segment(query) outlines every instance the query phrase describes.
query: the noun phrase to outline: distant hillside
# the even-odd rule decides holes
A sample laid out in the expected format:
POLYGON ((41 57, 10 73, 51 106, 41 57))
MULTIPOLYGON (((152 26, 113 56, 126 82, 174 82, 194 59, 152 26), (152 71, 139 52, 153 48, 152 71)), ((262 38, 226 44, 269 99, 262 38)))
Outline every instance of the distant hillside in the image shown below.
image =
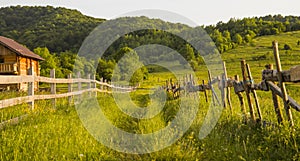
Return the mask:
POLYGON ((60 8, 55 8, 50 6, 44 7, 40 7, 16 6, 14 7, 10 7, 0 8, 0 35, 12 38, 25 45, 31 49, 38 47, 46 47, 52 52, 59 52, 69 50, 75 52, 79 49, 83 40, 90 32, 93 29, 102 22, 105 20, 86 16, 82 14, 78 11, 59 7, 60 8))
MULTIPOLYGON (((0 35, 6 36, 16 40, 21 43, 24 44, 32 50, 37 47, 47 47, 51 53, 59 53, 65 51, 69 51, 76 53, 79 49, 84 39, 95 27, 105 20, 86 16, 77 11, 59 7, 55 8, 50 6, 44 7, 15 6, 11 7, 0 8, 0 35)), ((214 41, 220 53, 226 52, 246 43, 250 43, 255 38, 266 35, 276 35, 280 33, 300 30, 300 17, 294 16, 268 15, 263 17, 257 17, 238 19, 233 18, 226 22, 220 22, 215 25, 206 26, 202 26, 214 41)), ((136 47, 142 44, 146 44, 144 37, 150 38, 151 43, 161 43, 174 49, 182 48, 176 41, 170 41, 170 36, 165 34, 157 35, 157 32, 151 31, 131 33, 131 37, 125 36, 107 50, 106 54, 115 54, 122 47, 136 47), (137 33, 138 38, 134 37, 137 33), (152 37, 156 35, 156 38, 152 37)), ((184 34, 188 32, 196 32, 197 28, 192 28, 182 24, 176 24, 167 22, 157 19, 149 19, 145 17, 141 17, 134 25, 139 26, 144 26, 146 22, 150 21, 162 27, 167 31, 173 30, 177 33, 184 34)), ((120 23, 119 27, 127 27, 120 23)))
POLYGON ((268 15, 263 17, 256 17, 239 19, 231 18, 228 22, 224 23, 225 22, 220 22, 215 25, 206 26, 205 28, 212 38, 216 44, 218 50, 222 53, 235 48, 240 45, 246 43, 251 42, 253 38, 266 35, 276 35, 280 33, 300 30, 300 16, 292 16, 272 15, 268 15))
POLYGON ((244 44, 234 49, 224 53, 222 55, 223 60, 226 61, 228 69, 228 75, 233 76, 241 73, 240 62, 244 58, 251 67, 252 74, 254 78, 257 82, 261 80, 261 73, 264 68, 266 64, 275 64, 272 46, 272 41, 277 40, 279 45, 279 50, 281 62, 283 70, 287 70, 296 65, 300 65, 300 31, 294 31, 292 32, 287 32, 274 35, 260 36, 256 38, 250 43, 244 44), (286 45, 290 46, 289 50, 285 48, 286 45))

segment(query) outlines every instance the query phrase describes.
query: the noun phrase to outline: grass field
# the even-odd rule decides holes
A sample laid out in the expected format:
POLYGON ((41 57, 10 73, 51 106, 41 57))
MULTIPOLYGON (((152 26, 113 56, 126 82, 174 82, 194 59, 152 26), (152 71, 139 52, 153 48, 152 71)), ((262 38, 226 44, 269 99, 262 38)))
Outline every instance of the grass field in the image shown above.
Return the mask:
MULTIPOLYGON (((129 154, 118 152, 102 145, 94 138, 88 132, 83 125, 74 106, 69 106, 66 99, 62 99, 58 100, 56 108, 50 107, 51 101, 38 101, 33 111, 29 110, 25 104, 0 110, 0 120, 2 121, 25 114, 29 114, 26 118, 18 124, 5 126, 0 132, 0 160, 300 160, 299 148, 300 144, 300 113, 292 110, 295 123, 294 131, 290 126, 278 125, 275 114, 270 92, 264 92, 258 91, 258 95, 263 115, 266 125, 262 126, 255 124, 243 124, 242 115, 237 96, 231 90, 232 96, 233 110, 232 115, 229 109, 223 110, 221 117, 211 133, 205 139, 199 139, 198 134, 208 110, 209 104, 205 102, 203 93, 199 93, 200 104, 196 118, 187 132, 177 141, 172 145, 162 150, 147 154, 129 154)), ((298 39, 300 39, 300 32, 294 32, 271 36, 259 37, 251 43, 237 48, 221 55, 226 62, 228 70, 228 75, 233 76, 237 74, 241 75, 240 60, 245 59, 249 63, 256 83, 261 81, 261 72, 266 64, 275 63, 273 59, 271 44, 273 40, 278 40, 281 54, 283 68, 288 69, 292 66, 300 63, 300 48, 297 44, 298 39), (286 51, 282 49, 285 43, 290 44, 294 50, 286 51)), ((148 133, 159 130, 167 125, 174 117, 179 108, 179 100, 170 100, 166 103, 162 112, 157 115, 153 118, 148 120, 141 120, 132 118, 126 115, 119 110, 112 95, 108 94, 98 94, 97 98, 102 109, 111 122, 117 127, 131 133, 148 133)), ((135 92, 130 95, 136 104, 140 105, 149 104, 150 100, 146 91, 156 85, 163 85, 165 80, 173 77, 171 73, 164 72, 150 74, 148 79, 141 84, 144 90, 135 92)), ((288 93, 298 102, 300 102, 300 97, 299 95, 300 87, 293 84, 287 84, 288 93)), ((4 99, 18 96, 23 94, 15 93, 0 93, 0 99, 4 99)), ((200 71, 196 74, 202 79, 207 80, 207 71, 200 71)), ((192 96, 188 101, 194 101, 192 96)))

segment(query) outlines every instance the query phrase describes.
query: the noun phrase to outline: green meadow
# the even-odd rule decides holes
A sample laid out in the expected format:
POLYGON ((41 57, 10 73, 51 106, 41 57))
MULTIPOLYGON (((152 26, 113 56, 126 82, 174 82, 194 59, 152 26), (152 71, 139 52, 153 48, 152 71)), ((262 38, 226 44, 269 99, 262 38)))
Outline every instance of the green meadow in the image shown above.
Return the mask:
MULTIPOLYGON (((282 125, 278 125, 273 105, 271 92, 257 91, 265 123, 261 125, 252 123, 245 124, 243 118, 238 99, 231 88, 231 95, 233 108, 231 112, 229 108, 224 109, 218 122, 207 137, 203 139, 198 139, 199 131, 207 114, 211 100, 205 101, 204 93, 193 94, 185 99, 189 102, 194 102, 196 98, 200 101, 195 120, 186 133, 172 145, 166 148, 152 153, 142 154, 128 154, 113 150, 101 144, 89 133, 82 123, 74 105, 68 105, 68 99, 58 99, 55 108, 51 106, 51 100, 36 101, 35 110, 30 110, 26 104, 15 106, 0 110, 0 122, 19 116, 28 115, 17 124, 13 125, 7 124, 0 131, 0 160, 300 160, 299 150, 300 140, 300 113, 292 109, 295 124, 294 128, 288 126, 287 121, 282 125)), ((272 41, 276 39, 279 43, 280 53, 283 69, 286 70, 295 65, 300 64, 300 47, 297 43, 300 38, 300 32, 290 32, 277 35, 258 37, 250 43, 242 45, 221 55, 222 59, 226 62, 229 78, 237 74, 241 77, 240 60, 245 59, 250 66, 255 82, 259 83, 261 79, 261 73, 266 64, 275 64, 273 56, 272 41), (284 50, 284 44, 289 45, 293 50, 284 50)), ((111 94, 98 93, 97 99, 101 109, 114 126, 131 133, 146 134, 164 128, 175 118, 180 106, 181 99, 168 99, 164 106, 163 110, 151 119, 143 120, 133 118, 121 112, 111 94)), ((130 97, 136 105, 140 106, 152 104, 148 95, 152 88, 164 85, 167 79, 174 78, 173 74, 167 71, 158 71, 149 74, 148 79, 140 83, 142 89, 131 93, 130 97)), ((288 94, 300 103, 300 85, 287 83, 288 94)), ((0 99, 11 98, 27 94, 10 93, 0 93, 0 99)), ((206 67, 204 65, 202 70, 195 73, 201 79, 208 80, 206 67)), ((280 107, 285 117, 283 106, 280 107)), ((83 104, 90 100, 83 100, 83 104)), ((209 97, 212 94, 208 90, 209 97)))

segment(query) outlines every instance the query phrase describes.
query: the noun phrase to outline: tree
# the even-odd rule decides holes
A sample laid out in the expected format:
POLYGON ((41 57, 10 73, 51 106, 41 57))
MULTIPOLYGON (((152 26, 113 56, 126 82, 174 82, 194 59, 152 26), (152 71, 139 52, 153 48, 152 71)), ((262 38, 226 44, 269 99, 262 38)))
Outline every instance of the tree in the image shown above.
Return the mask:
POLYGON ((187 44, 186 44, 185 48, 186 46, 186 59, 190 61, 191 60, 195 60, 195 55, 194 50, 191 45, 187 44))
MULTIPOLYGON (((115 69, 115 65, 116 65, 115 61, 109 60, 107 61, 103 59, 99 59, 98 64, 96 71, 97 74, 96 74, 98 81, 101 78, 105 79, 109 81, 113 80, 112 79, 113 73, 114 75, 114 70, 116 70, 115 73, 119 73, 118 70, 119 69, 115 69)), ((119 77, 115 77, 116 80, 119 80, 119 77)))
POLYGON ((226 29, 223 33, 223 37, 225 38, 227 42, 231 42, 231 33, 227 30, 226 29))
POLYGON ((148 73, 147 69, 143 66, 142 62, 139 61, 139 57, 137 53, 133 50, 127 47, 124 49, 120 49, 120 51, 128 51, 121 57, 116 65, 118 66, 115 74, 120 75, 117 77, 113 77, 113 81, 119 81, 115 79, 118 78, 119 78, 120 81, 129 81, 129 84, 132 85, 136 85, 145 78, 146 78, 148 73))
POLYGON ((65 52, 61 52, 59 55, 59 65, 62 69, 62 72, 66 75, 72 73, 73 71, 74 66, 77 54, 72 53, 72 52, 67 51, 65 52))
POLYGON ((234 35, 233 41, 237 44, 239 44, 239 45, 243 43, 243 39, 241 35, 237 33, 237 34, 234 35))
POLYGON ((50 54, 49 50, 45 47, 43 48, 39 47, 35 49, 34 48, 34 53, 38 54, 40 56, 45 59, 45 60, 40 63, 40 74, 41 76, 45 76, 49 77, 50 75, 50 71, 51 69, 55 69, 56 71, 56 77, 63 77, 63 75, 59 67, 57 62, 59 62, 55 55, 50 54))
POLYGON ((248 33, 246 36, 245 34, 245 42, 248 42, 246 43, 251 42, 252 38, 248 33))

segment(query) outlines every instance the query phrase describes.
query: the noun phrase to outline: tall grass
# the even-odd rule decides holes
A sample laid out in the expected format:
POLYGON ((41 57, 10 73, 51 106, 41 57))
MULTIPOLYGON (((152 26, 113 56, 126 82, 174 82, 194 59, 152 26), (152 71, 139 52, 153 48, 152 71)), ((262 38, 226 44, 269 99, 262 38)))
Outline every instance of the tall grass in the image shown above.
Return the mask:
MULTIPOLYGON (((66 98, 59 100, 56 108, 52 108, 49 101, 40 101, 36 103, 36 109, 24 120, 17 125, 4 127, 0 134, 1 138, 0 143, 0 160, 7 160, 96 160, 197 160, 272 160, 298 159, 299 131, 299 122, 296 121, 296 130, 294 131, 289 127, 280 126, 276 124, 276 120, 273 108, 268 99, 259 93, 259 96, 266 99, 261 99, 264 118, 272 123, 263 127, 252 124, 243 124, 239 105, 235 98, 233 98, 233 115, 229 109, 224 110, 222 115, 218 123, 211 133, 203 140, 198 139, 198 133, 208 109, 208 104, 201 100, 196 120, 193 123, 190 129, 177 141, 171 146, 159 151, 153 153, 140 155, 128 154, 115 151, 108 148, 96 141, 86 130, 79 118, 74 106, 68 106, 66 98)), ((114 100, 111 95, 105 94, 98 94, 98 100, 100 105, 105 114, 113 124, 119 128, 132 133, 149 133, 160 129, 166 126, 168 122, 172 120, 178 109, 178 100, 174 100, 167 102, 164 111, 150 120, 140 120, 131 118, 120 111, 115 105, 114 100)), ((299 120, 299 115, 294 115, 294 120, 299 120)), ((138 94, 132 97, 139 97, 138 94)), ((204 99, 201 94, 200 98, 204 99)))
MULTIPOLYGON (((198 138, 199 131, 207 114, 210 101, 206 103, 202 92, 199 98, 190 97, 188 101, 200 100, 196 118, 186 133, 172 145, 164 149, 152 153, 136 155, 119 152, 111 149, 99 143, 87 130, 83 125, 74 106, 69 106, 66 99, 58 99, 56 108, 52 108, 50 100, 37 101, 33 111, 29 110, 26 104, 0 110, 1 121, 25 114, 29 115, 18 124, 6 126, 0 132, 0 160, 300 160, 299 150, 300 140, 300 113, 292 110, 295 123, 294 129, 288 126, 278 125, 272 101, 270 92, 257 92, 265 124, 261 125, 250 123, 244 124, 240 105, 237 97, 231 88, 233 109, 224 109, 217 124, 206 138, 202 139, 198 138)), ((281 50, 283 68, 287 69, 299 62, 300 54, 300 48, 294 44, 300 35, 300 32, 293 32, 293 37, 285 35, 268 36, 259 38, 252 43, 230 51, 222 55, 227 63, 228 75, 233 76, 241 73, 240 66, 240 59, 245 58, 250 65, 256 83, 261 80, 261 72, 266 64, 275 62, 269 58, 257 61, 253 59, 264 55, 268 52, 272 52, 271 41, 274 39, 291 44, 293 49, 289 54, 281 50)), ((151 119, 136 119, 125 114, 118 108, 112 95, 99 93, 97 99, 102 111, 114 126, 131 133, 146 134, 164 128, 173 120, 180 108, 179 104, 180 100, 168 100, 161 112, 151 119)), ((143 108, 151 103, 148 90, 158 85, 164 85, 166 80, 175 76, 170 73, 164 71, 151 74, 148 79, 141 84, 142 90, 129 94, 134 103, 143 108)), ((298 84, 286 84, 289 95, 299 102, 300 100, 299 94, 300 88, 298 84)), ((0 94, 0 99, 12 98, 20 94, 0 94)), ((196 73, 202 79, 207 80, 206 69, 196 73)), ((88 112, 93 112, 93 107, 84 109, 88 112)))

